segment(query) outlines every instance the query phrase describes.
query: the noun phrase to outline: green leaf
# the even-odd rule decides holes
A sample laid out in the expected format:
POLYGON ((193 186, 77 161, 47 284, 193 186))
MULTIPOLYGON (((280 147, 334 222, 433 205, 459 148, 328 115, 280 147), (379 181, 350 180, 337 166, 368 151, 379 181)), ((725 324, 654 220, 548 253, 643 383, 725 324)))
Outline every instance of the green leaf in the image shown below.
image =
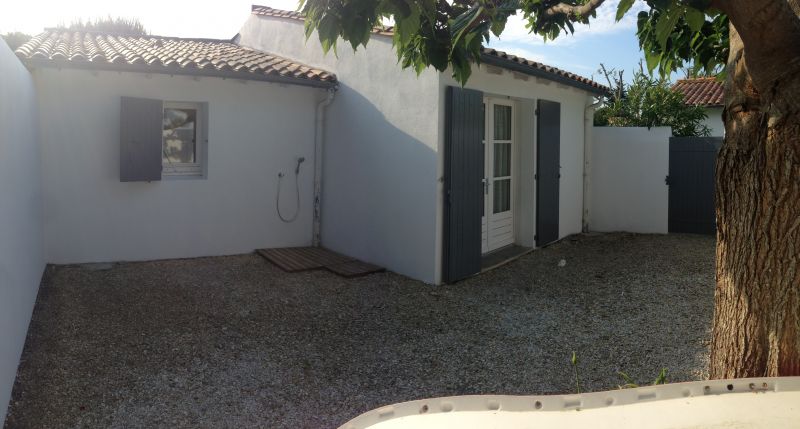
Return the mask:
POLYGON ((666 12, 665 14, 661 16, 656 24, 656 35, 657 41, 662 49, 662 50, 666 50, 666 42, 678 22, 685 12, 685 8, 673 4, 666 12))
POLYGON ((317 27, 318 36, 322 46, 323 52, 326 53, 334 46, 338 36, 335 20, 332 15, 325 15, 322 20, 318 22, 317 27))
POLYGON ((630 376, 625 373, 621 371, 618 371, 618 374, 622 377, 626 384, 622 387, 625 388, 634 388, 638 387, 638 385, 630 376))
POLYGON ((686 8, 685 19, 690 28, 694 32, 699 32, 705 22, 705 17, 704 13, 696 9, 692 8, 686 8))
POLYGON ((504 30, 506 25, 506 20, 504 19, 497 19, 492 22, 491 27, 491 31, 496 37, 500 37, 500 36, 504 30))
POLYGON ((395 30, 401 46, 407 45, 414 33, 414 32, 419 31, 420 23, 420 15, 418 9, 414 9, 407 17, 397 20, 395 26, 395 30))
POLYGON ((469 11, 468 11, 460 15, 453 20, 450 26, 451 30, 452 39, 451 43, 454 48, 457 45, 459 40, 472 24, 480 15, 484 10, 484 6, 472 7, 469 11))
POLYGON ((648 69, 648 73, 652 73, 658 65, 661 59, 661 54, 657 52, 653 52, 653 51, 649 49, 644 49, 646 64, 648 69))
POLYGON ((569 29, 571 34, 574 34, 575 29, 571 21, 567 20, 565 23, 568 28, 569 29))
POLYGON ((624 16, 630 9, 634 3, 634 0, 621 0, 618 6, 617 12, 616 15, 616 20, 617 22, 621 20, 624 16))
POLYGON ((667 368, 662 368, 659 374, 653 383, 653 385, 658 385, 665 384, 667 379, 667 368))

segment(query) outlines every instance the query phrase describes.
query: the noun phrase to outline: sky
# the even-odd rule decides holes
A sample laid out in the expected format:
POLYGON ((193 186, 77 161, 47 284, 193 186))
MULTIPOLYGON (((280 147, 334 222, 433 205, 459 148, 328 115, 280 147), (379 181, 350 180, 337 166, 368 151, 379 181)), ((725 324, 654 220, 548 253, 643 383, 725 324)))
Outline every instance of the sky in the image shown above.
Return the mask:
MULTIPOLYGON (((252 1, 276 8, 294 10, 297 6, 297 0, 240 0, 185 2, 143 0, 127 1, 92 0, 38 0, 40 1, 14 2, 5 6, 0 18, 0 33, 19 31, 30 34, 37 34, 47 27, 106 16, 137 18, 152 35, 229 39, 235 35, 249 15, 252 1)), ((529 34, 521 18, 513 15, 500 39, 493 38, 488 46, 532 60, 537 61, 606 83, 598 71, 601 62, 608 68, 625 69, 625 78, 630 78, 642 57, 636 37, 636 12, 646 7, 641 0, 636 0, 636 4, 621 22, 614 21, 618 0, 607 0, 597 11, 597 16, 589 26, 578 25, 574 35, 563 35, 554 41, 543 42, 541 37, 529 34)))

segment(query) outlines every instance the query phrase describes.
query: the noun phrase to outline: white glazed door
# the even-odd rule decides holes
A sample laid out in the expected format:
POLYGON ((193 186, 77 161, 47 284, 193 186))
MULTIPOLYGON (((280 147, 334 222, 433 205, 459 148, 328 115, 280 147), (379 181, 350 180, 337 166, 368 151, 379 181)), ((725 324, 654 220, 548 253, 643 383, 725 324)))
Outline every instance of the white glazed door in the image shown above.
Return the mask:
POLYGON ((513 144, 513 104, 509 100, 489 99, 483 104, 486 108, 485 146, 485 186, 484 190, 485 210, 482 225, 483 236, 482 243, 482 249, 484 253, 512 244, 514 240, 513 223, 513 173, 512 169, 514 149, 513 144))

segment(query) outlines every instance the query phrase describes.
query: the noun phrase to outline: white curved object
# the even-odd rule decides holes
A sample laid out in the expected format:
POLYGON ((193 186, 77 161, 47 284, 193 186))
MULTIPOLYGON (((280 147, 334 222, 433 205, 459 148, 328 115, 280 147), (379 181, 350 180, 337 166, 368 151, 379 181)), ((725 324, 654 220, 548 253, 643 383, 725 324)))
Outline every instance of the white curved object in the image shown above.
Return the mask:
POLYGON ((492 395, 447 397, 413 401, 386 406, 363 414, 343 425, 339 429, 439 429, 446 428, 475 429, 502 428, 507 429, 552 428, 615 428, 626 427, 667 428, 800 428, 800 377, 781 377, 691 382, 573 395, 513 396, 492 395))

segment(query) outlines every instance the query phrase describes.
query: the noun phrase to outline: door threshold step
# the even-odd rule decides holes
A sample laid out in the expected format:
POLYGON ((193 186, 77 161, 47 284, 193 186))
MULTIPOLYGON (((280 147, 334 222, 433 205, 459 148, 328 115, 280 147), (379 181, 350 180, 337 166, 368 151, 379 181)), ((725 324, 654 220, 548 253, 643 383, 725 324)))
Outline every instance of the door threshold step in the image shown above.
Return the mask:
POLYGON ((481 259, 481 273, 485 272, 506 264, 515 260, 533 251, 533 248, 513 244, 483 255, 481 259))

